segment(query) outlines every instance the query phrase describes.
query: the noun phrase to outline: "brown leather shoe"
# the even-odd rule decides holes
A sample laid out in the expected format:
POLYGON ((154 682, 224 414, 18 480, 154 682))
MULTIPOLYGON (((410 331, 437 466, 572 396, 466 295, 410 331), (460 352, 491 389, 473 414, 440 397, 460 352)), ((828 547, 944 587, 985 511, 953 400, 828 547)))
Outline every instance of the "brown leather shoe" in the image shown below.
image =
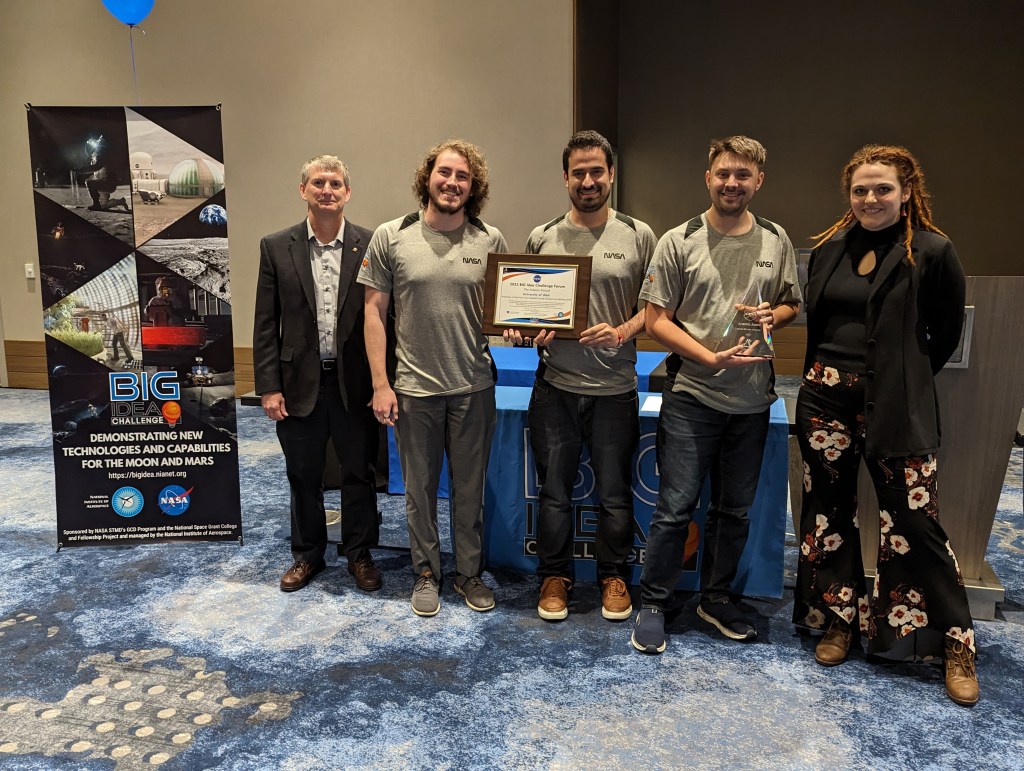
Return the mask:
POLYGON ((950 699, 961 705, 972 706, 979 700, 980 694, 975 665, 975 655, 963 642, 947 639, 945 649, 945 684, 947 693, 950 699))
POLYGON ((628 588, 623 579, 617 576, 612 576, 601 579, 602 595, 602 614, 604 618, 611 620, 626 620, 632 615, 632 606, 628 588))
POLYGON ((348 567, 349 573, 354 576, 357 587, 364 591, 378 591, 382 586, 382 579, 380 570, 375 564, 371 556, 368 555, 355 560, 349 560, 348 567))
POLYGON ((285 572, 280 581, 280 590, 286 592, 290 592, 298 590, 306 586, 314 576, 323 570, 324 566, 322 563, 318 568, 303 560, 298 560, 285 572))
POLYGON ((540 592, 537 610, 540 619, 556 621, 563 620, 568 617, 568 592, 572 585, 570 579, 559 576, 549 576, 544 579, 540 592))
POLYGON ((815 650, 815 658, 818 663, 824 666, 834 666, 842 663, 847 659, 852 637, 852 630, 849 624, 842 619, 834 618, 824 636, 818 643, 815 650))

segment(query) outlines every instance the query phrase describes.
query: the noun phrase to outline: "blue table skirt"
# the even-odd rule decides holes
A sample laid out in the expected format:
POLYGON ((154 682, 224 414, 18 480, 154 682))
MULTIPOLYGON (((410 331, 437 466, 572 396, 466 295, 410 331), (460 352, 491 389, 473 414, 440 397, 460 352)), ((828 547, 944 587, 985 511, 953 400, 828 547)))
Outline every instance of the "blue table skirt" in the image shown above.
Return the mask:
MULTIPOLYGON (((538 359, 536 349, 492 346, 490 351, 498 372, 498 386, 526 387, 531 388, 534 382, 538 359)), ((649 379, 650 373, 667 357, 665 352, 638 351, 636 367, 638 378, 638 388, 641 392, 650 390, 649 379)))
MULTIPOLYGON (((487 565, 531 572, 536 570, 535 543, 538 487, 529 440, 526 415, 531 388, 499 386, 496 390, 498 416, 485 493, 485 544, 487 565)), ((740 564, 735 589, 746 596, 782 597, 784 540, 787 520, 788 472, 788 421, 783 401, 779 399, 771 408, 770 424, 757 493, 750 512, 751 526, 747 548, 740 564)), ((634 462, 634 493, 635 539, 631 560, 633 567, 632 583, 638 582, 646 551, 646 535, 657 498, 658 472, 655 457, 657 411, 643 410, 648 397, 661 394, 640 393, 641 440, 634 462)), ((588 454, 585 449, 574 497, 576 524, 576 578, 583 580, 596 579, 594 552, 598 508, 588 454)), ((699 589, 700 545, 709 492, 706 483, 688 542, 679 589, 695 590, 699 589)), ((401 472, 392 432, 388 432, 392 491, 402 493, 401 472)), ((447 496, 447 466, 440 478, 447 496)))

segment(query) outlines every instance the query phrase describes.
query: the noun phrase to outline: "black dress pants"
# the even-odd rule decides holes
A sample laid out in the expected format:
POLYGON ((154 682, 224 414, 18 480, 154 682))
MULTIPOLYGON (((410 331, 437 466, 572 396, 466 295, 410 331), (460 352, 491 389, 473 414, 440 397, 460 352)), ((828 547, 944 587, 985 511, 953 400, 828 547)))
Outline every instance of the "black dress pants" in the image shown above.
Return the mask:
POLYGON ((332 439, 340 465, 343 551, 350 562, 359 559, 379 544, 379 524, 375 487, 375 465, 379 444, 379 427, 366 403, 350 403, 347 410, 342 401, 336 372, 323 372, 319 392, 313 411, 306 417, 290 416, 277 423, 277 432, 285 458, 287 475, 291 491, 291 541, 294 560, 304 560, 316 566, 323 565, 327 539, 323 492, 323 479, 327 442, 332 439))

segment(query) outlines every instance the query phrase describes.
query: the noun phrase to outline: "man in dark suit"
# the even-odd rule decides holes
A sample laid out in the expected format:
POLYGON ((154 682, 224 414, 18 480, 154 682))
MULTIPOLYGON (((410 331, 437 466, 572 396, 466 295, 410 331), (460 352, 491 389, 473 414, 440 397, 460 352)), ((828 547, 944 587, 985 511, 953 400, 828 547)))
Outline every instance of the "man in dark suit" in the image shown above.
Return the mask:
POLYGON ((327 539, 322 482, 328 438, 333 440, 341 469, 342 540, 350 571, 360 589, 374 591, 383 585, 369 550, 378 545, 379 525, 374 482, 380 431, 371 410, 372 386, 363 335, 364 288, 354 280, 372 233, 344 219, 344 208, 352 193, 347 168, 338 157, 323 154, 308 161, 302 169, 299 193, 308 206, 308 217, 301 223, 263 238, 255 308, 253 352, 255 383, 265 414, 276 422, 291 491, 291 540, 294 563, 280 580, 281 591, 301 590, 323 567, 327 539))

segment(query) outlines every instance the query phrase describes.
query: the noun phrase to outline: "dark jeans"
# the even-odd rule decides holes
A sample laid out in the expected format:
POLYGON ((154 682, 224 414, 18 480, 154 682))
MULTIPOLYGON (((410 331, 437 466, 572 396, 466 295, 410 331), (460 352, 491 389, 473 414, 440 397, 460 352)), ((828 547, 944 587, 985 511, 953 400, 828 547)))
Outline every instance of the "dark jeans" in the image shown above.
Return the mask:
POLYGON ((641 578, 642 607, 666 608, 680 576, 687 535, 705 478, 711 474, 711 501, 704 530, 701 581, 704 598, 712 602, 728 597, 749 532, 748 510, 755 496, 769 424, 769 409, 753 414, 729 414, 706 406, 688 393, 665 390, 657 434, 657 454, 660 482, 658 502, 650 524, 645 563, 641 578))
POLYGON ((561 390, 538 378, 535 382, 528 413, 531 441, 540 486, 537 534, 538 574, 542 579, 549 576, 572 577, 575 514, 572 500, 584 441, 590 449, 591 465, 600 502, 595 554, 599 579, 611 576, 627 577, 629 569, 627 562, 633 543, 632 459, 639 441, 638 399, 636 390, 617 395, 587 396, 561 390))
POLYGON ((285 458, 287 475, 291 490, 291 537, 293 557, 317 565, 323 565, 327 539, 323 487, 327 440, 333 441, 341 472, 342 542, 346 557, 352 562, 367 554, 378 545, 379 525, 375 487, 375 463, 378 450, 379 428, 369 407, 364 404, 349 404, 347 411, 341 397, 337 373, 323 373, 314 410, 306 417, 289 416, 277 423, 277 432, 285 458))

